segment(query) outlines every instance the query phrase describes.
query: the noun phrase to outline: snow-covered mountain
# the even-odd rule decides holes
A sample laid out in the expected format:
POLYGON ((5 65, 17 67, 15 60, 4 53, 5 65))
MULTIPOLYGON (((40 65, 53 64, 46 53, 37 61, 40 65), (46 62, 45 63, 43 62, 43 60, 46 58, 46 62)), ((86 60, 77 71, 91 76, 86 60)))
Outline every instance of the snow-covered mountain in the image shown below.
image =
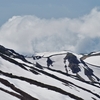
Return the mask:
POLYGON ((69 51, 55 52, 50 52, 38 53, 34 55, 30 56, 25 56, 18 53, 11 49, 5 48, 6 47, 0 45, 0 100, 100 100, 100 62, 99 60, 100 56, 100 52, 93 52, 89 54, 85 55, 79 55, 69 51))

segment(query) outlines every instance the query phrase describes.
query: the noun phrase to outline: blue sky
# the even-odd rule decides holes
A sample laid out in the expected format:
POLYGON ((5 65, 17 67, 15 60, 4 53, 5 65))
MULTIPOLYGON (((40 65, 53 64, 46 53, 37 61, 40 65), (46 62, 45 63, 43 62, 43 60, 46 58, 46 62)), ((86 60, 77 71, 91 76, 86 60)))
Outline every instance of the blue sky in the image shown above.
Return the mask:
POLYGON ((13 16, 22 15, 34 15, 40 18, 61 18, 65 17, 74 18, 82 16, 85 14, 88 14, 91 10, 92 9, 95 7, 96 7, 100 6, 100 0, 0 0, 0 25, 1 25, 7 21, 7 20, 13 16))
POLYGON ((0 0, 0 44, 5 46, 9 48, 12 48, 20 53, 33 53, 38 52, 53 51, 70 50, 74 52, 81 53, 89 53, 93 51, 100 51, 100 0, 0 0))

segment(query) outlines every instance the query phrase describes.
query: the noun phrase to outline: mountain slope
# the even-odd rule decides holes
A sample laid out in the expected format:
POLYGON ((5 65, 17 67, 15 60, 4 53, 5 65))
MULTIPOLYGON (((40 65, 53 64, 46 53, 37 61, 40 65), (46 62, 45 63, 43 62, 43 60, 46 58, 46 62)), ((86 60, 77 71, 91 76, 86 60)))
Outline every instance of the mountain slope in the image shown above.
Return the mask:
POLYGON ((84 62, 81 58, 82 56, 74 53, 65 51, 61 52, 51 52, 39 53, 33 56, 24 56, 20 54, 15 52, 14 50, 6 48, 2 46, 0 46, 0 91, 1 99, 4 100, 52 100, 99 100, 100 98, 100 74, 96 71, 100 72, 100 67, 96 67, 93 65, 84 62))

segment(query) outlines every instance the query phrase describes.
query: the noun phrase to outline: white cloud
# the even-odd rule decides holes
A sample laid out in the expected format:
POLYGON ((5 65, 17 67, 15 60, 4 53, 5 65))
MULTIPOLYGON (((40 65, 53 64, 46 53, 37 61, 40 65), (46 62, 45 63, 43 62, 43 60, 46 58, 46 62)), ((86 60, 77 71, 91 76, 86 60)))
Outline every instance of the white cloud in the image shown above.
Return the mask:
POLYGON ((0 29, 0 41, 1 45, 3 45, 9 48, 12 48, 21 53, 30 53, 48 51, 53 51, 66 50, 70 50, 76 52, 89 52, 95 50, 99 50, 100 48, 99 43, 100 45, 100 39, 99 41, 100 33, 100 11, 97 9, 99 8, 94 8, 90 13, 82 17, 78 18, 70 19, 71 18, 49 19, 41 19, 35 16, 28 16, 30 15, 24 16, 14 16, 7 21, 0 29))

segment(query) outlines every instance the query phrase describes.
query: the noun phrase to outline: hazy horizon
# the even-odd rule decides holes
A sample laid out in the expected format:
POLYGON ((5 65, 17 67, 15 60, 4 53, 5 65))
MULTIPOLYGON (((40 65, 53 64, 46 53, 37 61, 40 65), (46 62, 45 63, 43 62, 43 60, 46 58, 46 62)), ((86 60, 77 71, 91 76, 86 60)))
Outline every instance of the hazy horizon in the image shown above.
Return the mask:
POLYGON ((96 51, 100 50, 100 32, 100 27, 99 29, 100 23, 99 24, 100 17, 100 10, 99 6, 100 2, 99 0, 95 1, 77 0, 77 2, 74 0, 63 0, 62 2, 59 0, 57 1, 53 0, 49 1, 45 0, 43 2, 39 0, 38 2, 34 0, 16 1, 10 0, 5 2, 5 0, 1 0, 0 3, 1 16, 0 17, 0 44, 5 46, 9 48, 12 48, 17 51, 21 53, 31 53, 38 52, 53 51, 70 50, 77 53, 88 53, 92 51, 96 51))

